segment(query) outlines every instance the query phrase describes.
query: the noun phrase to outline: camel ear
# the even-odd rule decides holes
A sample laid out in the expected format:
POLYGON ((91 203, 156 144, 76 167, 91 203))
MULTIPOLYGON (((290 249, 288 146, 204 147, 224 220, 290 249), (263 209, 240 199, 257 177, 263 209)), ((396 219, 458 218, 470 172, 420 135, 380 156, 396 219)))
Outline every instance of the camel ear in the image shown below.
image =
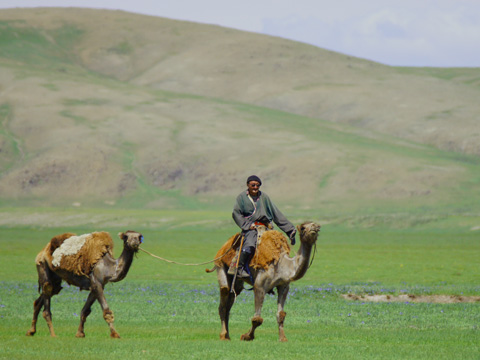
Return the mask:
POLYGON ((124 241, 125 241, 127 237, 125 233, 121 232, 119 233, 118 234, 119 238, 123 240, 124 241))
POLYGON ((299 225, 297 225, 297 229, 299 233, 302 233, 302 229, 303 227, 302 226, 303 224, 299 225))

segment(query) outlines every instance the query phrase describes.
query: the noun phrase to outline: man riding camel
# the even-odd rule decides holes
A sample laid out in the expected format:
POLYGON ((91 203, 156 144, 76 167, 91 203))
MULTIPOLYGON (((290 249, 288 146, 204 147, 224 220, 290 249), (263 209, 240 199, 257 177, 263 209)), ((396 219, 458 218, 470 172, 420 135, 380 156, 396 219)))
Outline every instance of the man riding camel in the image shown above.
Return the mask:
POLYGON ((272 222, 276 224, 282 231, 286 233, 290 240, 293 246, 295 243, 296 230, 294 226, 280 211, 270 199, 267 194, 259 190, 262 183, 259 177, 255 175, 250 175, 247 180, 247 190, 238 195, 233 210, 232 216, 236 224, 241 228, 244 238, 243 247, 240 253, 237 276, 241 278, 249 278, 249 273, 248 264, 255 251, 258 233, 257 229, 264 226, 268 229, 273 229, 272 222))

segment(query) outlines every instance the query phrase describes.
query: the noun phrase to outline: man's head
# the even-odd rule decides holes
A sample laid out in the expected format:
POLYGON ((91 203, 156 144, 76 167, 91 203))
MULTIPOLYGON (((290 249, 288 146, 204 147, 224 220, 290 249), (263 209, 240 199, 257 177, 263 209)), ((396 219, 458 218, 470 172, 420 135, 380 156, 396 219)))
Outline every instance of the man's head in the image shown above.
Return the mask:
POLYGON ((259 191, 259 189, 262 184, 262 183, 259 177, 255 175, 252 175, 247 178, 247 183, 248 191, 251 196, 257 196, 259 191))

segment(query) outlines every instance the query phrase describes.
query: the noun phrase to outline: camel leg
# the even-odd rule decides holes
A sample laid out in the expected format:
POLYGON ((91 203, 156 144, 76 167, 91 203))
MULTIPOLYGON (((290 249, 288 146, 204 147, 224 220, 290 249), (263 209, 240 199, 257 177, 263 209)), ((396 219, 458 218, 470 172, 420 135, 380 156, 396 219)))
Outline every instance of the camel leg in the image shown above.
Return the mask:
POLYGON ((34 306, 33 318, 31 328, 27 331, 26 335, 29 336, 33 336, 36 332, 36 325, 39 313, 44 304, 43 295, 40 295, 34 302, 34 306))
POLYGON ((225 323, 226 335, 230 340, 228 326, 230 313, 231 309, 233 306, 235 302, 236 298, 242 291, 244 289, 242 281, 237 281, 234 285, 234 292, 233 294, 230 290, 228 293, 228 297, 226 302, 225 315, 225 323))
POLYGON ((251 321, 252 321, 252 326, 249 331, 241 336, 241 340, 250 341, 254 339, 254 335, 256 328, 263 324, 263 319, 261 316, 261 312, 265 295, 265 291, 262 287, 258 286, 254 286, 255 306, 255 314, 251 321))
POLYGON ((289 285, 284 285, 286 286, 279 286, 277 287, 278 297, 277 306, 278 304, 277 313, 277 320, 279 331, 279 340, 280 342, 284 342, 288 341, 285 335, 284 330, 284 321, 286 316, 286 312, 284 310, 284 306, 289 289, 289 285))
POLYGON ((34 310, 31 328, 27 332, 26 336, 33 336, 36 332, 36 325, 39 313, 43 306, 43 316, 47 323, 51 337, 56 337, 53 327, 51 309, 50 311, 51 298, 53 295, 58 294, 61 290, 61 278, 52 272, 44 262, 37 265, 38 281, 41 294, 34 302, 34 310))
POLYGON ((220 339, 223 340, 230 340, 228 325, 229 319, 229 310, 232 308, 229 306, 230 290, 228 287, 220 287, 220 295, 219 314, 221 322, 222 330, 221 328, 220 339))
POLYGON ((53 327, 51 309, 50 311, 51 297, 49 296, 45 296, 44 299, 44 307, 43 316, 47 323, 50 333, 50 334, 52 337, 56 337, 53 327))
POLYGON ((91 276, 91 290, 92 292, 99 302, 103 312, 103 317, 109 326, 111 332, 110 336, 113 338, 120 338, 120 336, 115 329, 114 324, 114 315, 112 310, 110 310, 107 302, 105 298, 104 293, 103 286, 98 283, 94 276, 91 276))
POLYGON ((39 289, 41 293, 40 295, 34 302, 33 308, 34 308, 32 321, 31 328, 27 331, 26 336, 33 336, 36 332, 36 325, 40 311, 44 305, 44 299, 43 292, 44 286, 48 281, 48 272, 46 268, 43 264, 39 264, 36 266, 38 277, 39 289))
MULTIPOLYGON (((225 269, 217 269, 217 275, 220 288, 220 295, 219 314, 222 326, 222 329, 220 335, 220 340, 230 340, 229 331, 229 319, 230 311, 235 301, 235 294, 231 293, 229 284, 225 269)), ((235 285, 235 291, 236 295, 240 294, 243 289, 243 283, 238 281, 235 285)), ((234 279, 230 279, 230 283, 231 281, 234 279)))
POLYGON ((77 332, 76 337, 82 338, 85 337, 84 329, 84 325, 86 321, 87 318, 91 312, 91 308, 92 304, 96 301, 96 297, 94 293, 90 292, 88 297, 81 312, 80 319, 80 324, 77 332))
POLYGON ((227 274, 224 268, 217 268, 217 277, 220 289, 220 300, 218 309, 221 322, 222 329, 220 335, 220 340, 230 340, 228 325, 229 315, 229 309, 228 305, 229 299, 230 289, 227 278, 227 274))

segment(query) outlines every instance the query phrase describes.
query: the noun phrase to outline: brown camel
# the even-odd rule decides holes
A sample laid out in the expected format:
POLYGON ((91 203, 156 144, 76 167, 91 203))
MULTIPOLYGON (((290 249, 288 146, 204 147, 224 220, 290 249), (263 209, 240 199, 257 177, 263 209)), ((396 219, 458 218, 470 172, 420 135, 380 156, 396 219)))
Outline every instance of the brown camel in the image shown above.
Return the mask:
POLYGON ((118 282, 125 278, 130 268, 134 256, 143 240, 143 236, 137 232, 129 230, 118 234, 124 243, 123 252, 117 260, 113 256, 113 241, 108 232, 96 232, 79 236, 69 233, 55 236, 37 256, 36 261, 40 295, 34 302, 34 308, 32 324, 26 335, 33 336, 36 332, 36 325, 39 312, 43 306, 43 315, 49 328, 51 337, 55 337, 50 309, 51 297, 59 293, 62 288, 61 284, 62 280, 83 290, 91 290, 80 315, 80 324, 76 336, 85 338, 84 325, 86 320, 91 311, 92 305, 97 299, 103 311, 103 316, 110 328, 112 338, 120 338, 114 327, 114 316, 108 305, 104 295, 104 286, 109 282, 118 282))
POLYGON ((234 253, 232 246, 239 237, 239 233, 230 239, 217 254, 216 258, 228 252, 225 256, 215 263, 214 269, 206 271, 210 272, 216 269, 220 291, 220 300, 219 311, 222 327, 219 339, 230 340, 228 324, 230 311, 236 297, 243 289, 244 281, 253 286, 255 301, 255 313, 252 319, 252 326, 249 331, 241 336, 241 340, 249 341, 254 339, 254 332, 263 322, 261 311, 265 295, 276 288, 278 293, 278 307, 276 316, 279 330, 279 341, 287 341, 284 331, 284 322, 286 314, 284 310, 284 305, 289 289, 290 282, 298 280, 304 276, 309 266, 309 261, 313 245, 316 243, 320 227, 317 223, 305 222, 297 227, 300 237, 300 249, 294 258, 289 257, 289 248, 287 240, 283 234, 275 230, 265 232, 262 236, 260 244, 257 249, 258 257, 263 257, 262 248, 269 238, 276 238, 275 243, 270 243, 270 250, 275 248, 281 252, 277 255, 269 256, 269 264, 261 265, 256 264, 256 254, 252 259, 250 265, 253 280, 237 277, 234 285, 234 292, 231 291, 233 275, 228 274, 229 265, 234 253))

